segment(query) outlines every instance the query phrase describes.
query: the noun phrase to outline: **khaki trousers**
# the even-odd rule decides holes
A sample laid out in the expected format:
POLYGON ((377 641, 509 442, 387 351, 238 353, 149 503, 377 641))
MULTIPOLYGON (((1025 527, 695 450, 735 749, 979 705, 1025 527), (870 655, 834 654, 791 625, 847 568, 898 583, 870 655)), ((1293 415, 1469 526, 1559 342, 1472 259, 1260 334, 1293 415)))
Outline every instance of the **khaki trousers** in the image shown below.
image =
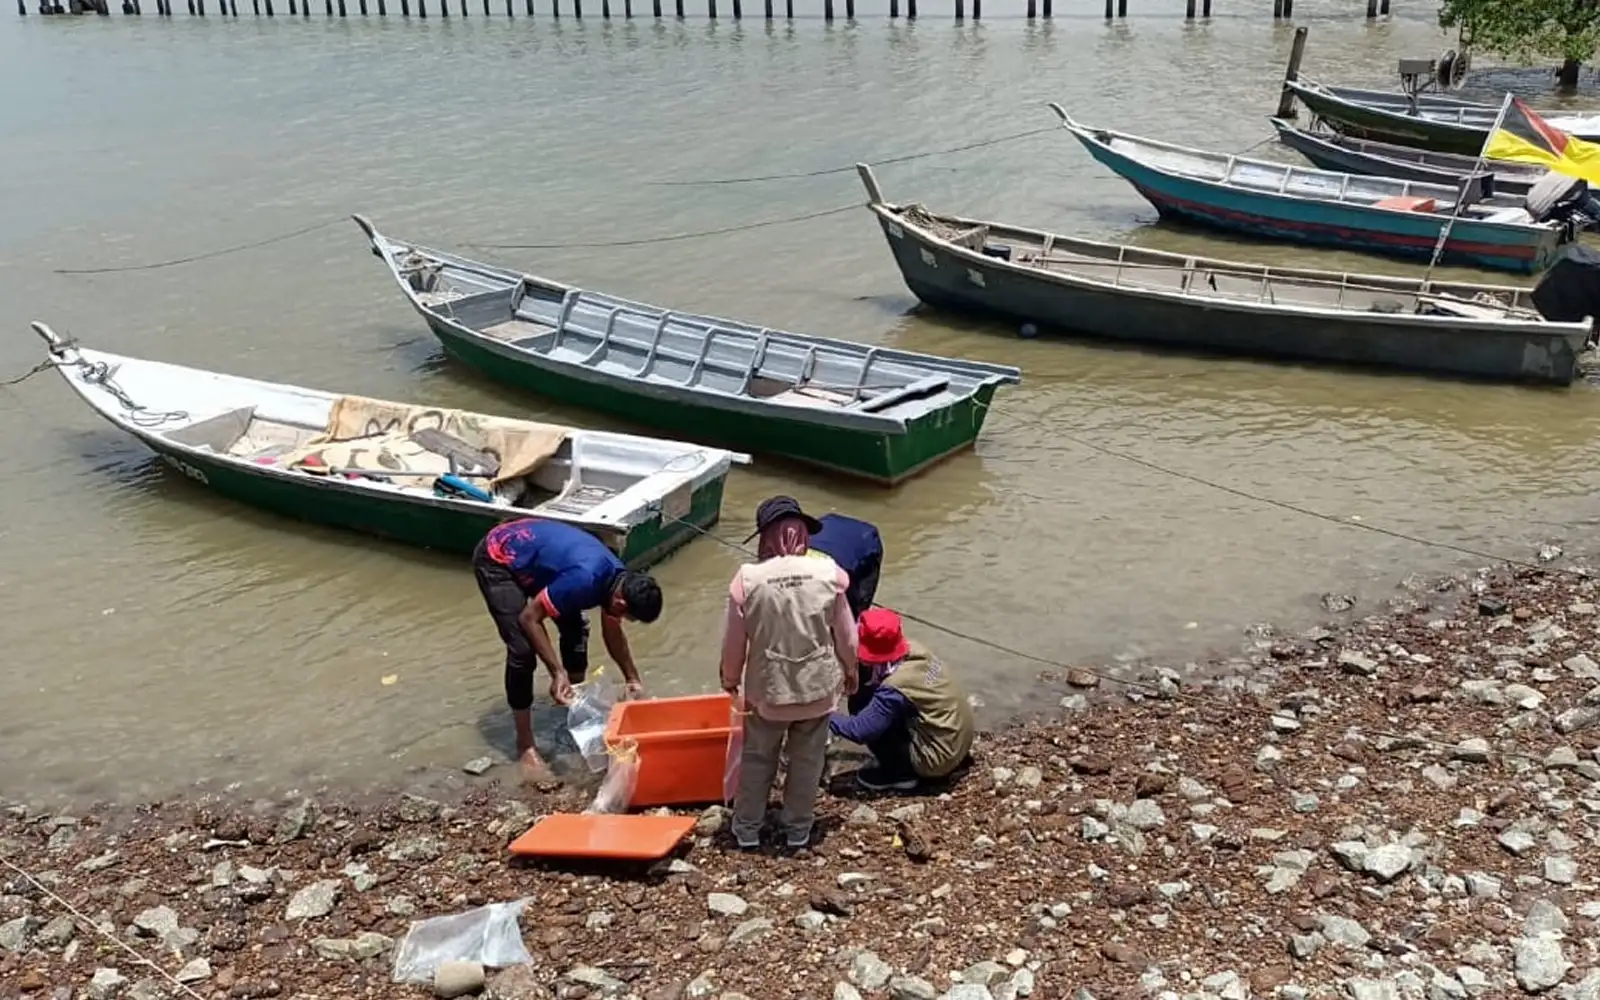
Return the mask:
POLYGON ((815 816, 815 806, 824 769, 829 730, 827 717, 789 722, 769 721, 753 711, 744 717, 744 735, 738 789, 735 797, 732 831, 739 843, 747 845, 758 841, 766 811, 768 799, 779 765, 781 753, 787 743, 788 769, 784 784, 781 820, 789 846, 802 846, 809 840, 815 816))

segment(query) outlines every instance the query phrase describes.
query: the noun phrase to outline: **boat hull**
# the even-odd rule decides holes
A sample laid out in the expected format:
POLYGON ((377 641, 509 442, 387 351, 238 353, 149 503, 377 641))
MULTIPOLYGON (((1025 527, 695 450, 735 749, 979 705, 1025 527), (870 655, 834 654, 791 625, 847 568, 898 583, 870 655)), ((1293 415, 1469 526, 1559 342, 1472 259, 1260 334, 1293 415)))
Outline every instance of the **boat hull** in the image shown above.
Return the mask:
POLYGON ((1312 114, 1340 132, 1357 137, 1445 152, 1475 156, 1481 151, 1488 137, 1487 128, 1450 123, 1367 106, 1316 90, 1296 88, 1296 95, 1312 114))
MULTIPOLYGON (((336 480, 298 476, 293 479, 210 458, 172 445, 158 437, 137 435, 141 441, 181 475, 229 499, 301 521, 347 529, 424 548, 468 555, 491 527, 511 515, 459 509, 418 498, 379 497, 336 480)), ((594 533, 632 567, 643 568, 657 563, 719 521, 725 476, 718 476, 693 490, 687 514, 672 519, 659 514, 624 531, 594 533)))
MULTIPOLYGON (((1098 161, 1130 182, 1163 217, 1248 236, 1309 245, 1359 250, 1402 258, 1430 260, 1445 220, 1437 215, 1384 210, 1311 199, 1284 197, 1214 184, 1156 170, 1094 142, 1083 143, 1098 161)), ((1497 225, 1464 218, 1455 221, 1440 262, 1520 273, 1534 273, 1551 263, 1562 244, 1559 229, 1497 225)))
POLYGON ((668 432, 708 444, 734 440, 740 449, 776 455, 886 485, 894 485, 971 446, 980 433, 997 385, 989 383, 955 405, 907 421, 904 435, 862 431, 745 412, 737 414, 647 394, 647 389, 617 386, 587 371, 557 370, 509 347, 499 351, 483 338, 473 336, 419 309, 420 314, 450 356, 496 380, 569 405, 607 413, 659 432, 668 432))
MULTIPOLYGON (((1299 153, 1318 168, 1369 176, 1387 177, 1424 183, 1456 186, 1475 165, 1475 161, 1465 158, 1460 167, 1405 159, 1345 147, 1336 140, 1285 127, 1278 130, 1278 141, 1299 153)), ((1494 174, 1494 189, 1497 194, 1525 197, 1532 186, 1531 182, 1497 167, 1497 161, 1487 161, 1485 169, 1494 174)), ((1411 155, 1454 159, 1454 154, 1433 154, 1417 151, 1411 155)))
POLYGON ((1468 334, 1453 328, 1385 321, 1384 314, 1292 315, 1255 308, 1252 303, 1196 299, 1176 300, 1063 280, 980 255, 956 253, 880 216, 880 222, 908 288, 929 305, 1108 339, 1248 356, 1385 368, 1486 380, 1568 385, 1576 378, 1579 345, 1563 334, 1468 334))

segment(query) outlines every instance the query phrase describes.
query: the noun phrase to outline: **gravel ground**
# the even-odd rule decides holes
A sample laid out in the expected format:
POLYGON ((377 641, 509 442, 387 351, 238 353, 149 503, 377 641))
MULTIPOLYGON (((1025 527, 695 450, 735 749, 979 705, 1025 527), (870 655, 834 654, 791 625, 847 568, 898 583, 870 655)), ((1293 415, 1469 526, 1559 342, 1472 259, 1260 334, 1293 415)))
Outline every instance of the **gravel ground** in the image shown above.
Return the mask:
POLYGON ((1600 812, 1600 596, 1584 571, 1497 568, 1459 579, 1407 580, 1382 614, 1282 637, 1258 627, 1243 658, 1148 671, 1135 687, 1083 669, 1040 677, 1056 712, 981 737, 974 767, 947 789, 891 799, 854 797, 843 774, 823 799, 820 841, 809 851, 742 854, 729 848, 721 809, 708 809, 678 855, 654 866, 580 871, 511 861, 504 846, 545 812, 582 809, 582 790, 542 794, 485 781, 446 801, 406 794, 362 803, 327 795, 250 804, 200 800, 49 816, 11 805, 0 825, 0 998, 399 997, 482 990, 506 1000, 553 997, 956 1000, 1281 997, 1428 998, 1547 996, 1600 999, 1600 897, 1593 882, 1600 812), (392 984, 393 953, 412 921, 521 897, 529 900, 520 925, 533 963, 505 970, 453 968, 435 985, 392 984))

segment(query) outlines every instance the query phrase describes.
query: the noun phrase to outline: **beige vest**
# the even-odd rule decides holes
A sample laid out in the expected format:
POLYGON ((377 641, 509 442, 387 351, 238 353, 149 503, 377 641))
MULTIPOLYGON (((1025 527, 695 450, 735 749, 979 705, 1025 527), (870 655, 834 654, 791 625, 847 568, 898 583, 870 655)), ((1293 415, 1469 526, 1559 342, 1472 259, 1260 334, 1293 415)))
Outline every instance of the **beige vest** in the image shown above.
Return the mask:
POLYGON ((841 666, 835 652, 832 628, 835 601, 840 598, 837 582, 838 567, 832 561, 801 556, 776 557, 742 566, 739 572, 745 597, 743 607, 747 640, 745 691, 754 704, 775 707, 801 705, 837 696, 842 684, 841 666))
POLYGON ((950 774, 968 754, 974 742, 975 724, 972 710, 965 693, 943 665, 924 648, 912 641, 910 654, 884 682, 906 697, 918 710, 916 719, 910 725, 910 753, 914 768, 920 776, 938 778, 950 774))

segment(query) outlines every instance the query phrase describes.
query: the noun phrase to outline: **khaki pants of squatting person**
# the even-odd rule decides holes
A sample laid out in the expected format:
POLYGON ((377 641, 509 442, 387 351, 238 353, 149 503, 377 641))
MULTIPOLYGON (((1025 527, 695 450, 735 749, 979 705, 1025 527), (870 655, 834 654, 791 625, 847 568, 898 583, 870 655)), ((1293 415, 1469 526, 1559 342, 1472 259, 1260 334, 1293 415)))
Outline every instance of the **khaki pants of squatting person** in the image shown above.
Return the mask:
POLYGON ((743 845, 757 843, 765 816, 768 798, 779 767, 781 751, 787 748, 788 768, 784 786, 781 820, 789 846, 802 846, 809 841, 823 772, 829 732, 827 717, 787 722, 770 721, 753 711, 745 716, 739 781, 731 827, 736 840, 743 845))

